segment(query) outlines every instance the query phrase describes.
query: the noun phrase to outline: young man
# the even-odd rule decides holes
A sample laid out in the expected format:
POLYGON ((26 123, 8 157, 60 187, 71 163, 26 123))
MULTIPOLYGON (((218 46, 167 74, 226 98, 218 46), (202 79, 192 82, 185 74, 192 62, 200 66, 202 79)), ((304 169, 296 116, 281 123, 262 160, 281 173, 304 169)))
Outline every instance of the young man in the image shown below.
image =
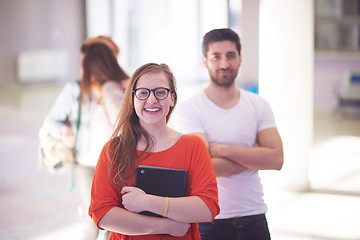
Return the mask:
POLYGON ((272 111, 268 103, 258 95, 236 87, 235 80, 241 64, 241 46, 239 36, 233 31, 229 29, 214 29, 203 36, 203 64, 208 70, 210 77, 210 81, 207 87, 199 94, 182 103, 177 110, 175 124, 180 132, 199 135, 206 143, 212 159, 218 183, 220 212, 213 223, 200 223, 199 228, 202 240, 223 239, 271 239, 265 215, 267 207, 263 199, 263 190, 257 170, 273 169, 280 170, 283 164, 283 151, 281 139, 276 127, 272 111))

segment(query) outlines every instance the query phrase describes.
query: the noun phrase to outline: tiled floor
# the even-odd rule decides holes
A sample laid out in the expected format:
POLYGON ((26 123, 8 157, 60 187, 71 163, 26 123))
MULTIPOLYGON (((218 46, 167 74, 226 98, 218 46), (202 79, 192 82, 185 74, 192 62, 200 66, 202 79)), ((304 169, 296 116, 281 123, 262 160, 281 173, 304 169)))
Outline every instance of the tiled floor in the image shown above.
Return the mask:
MULTIPOLYGON (((25 239, 38 240, 77 239, 77 218, 75 193, 70 191, 71 178, 69 174, 61 175, 52 175, 37 167, 37 132, 44 117, 62 87, 55 84, 41 84, 43 85, 0 86, 0 239, 9 240, 21 240, 25 239)), ((278 190, 265 190, 266 201, 269 207, 268 218, 273 240, 311 240, 315 239, 342 240, 349 240, 360 239, 360 114, 351 110, 334 116, 328 113, 316 113, 314 121, 315 129, 314 144, 309 165, 310 180, 315 190, 311 192, 290 192, 278 190)))

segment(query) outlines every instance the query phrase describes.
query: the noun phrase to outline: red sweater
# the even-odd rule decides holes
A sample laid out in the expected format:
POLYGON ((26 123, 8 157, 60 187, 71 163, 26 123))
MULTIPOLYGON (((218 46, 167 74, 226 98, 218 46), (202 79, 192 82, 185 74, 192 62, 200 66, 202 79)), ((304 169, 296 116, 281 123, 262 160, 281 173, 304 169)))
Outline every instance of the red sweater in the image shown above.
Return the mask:
MULTIPOLYGON (((188 171, 187 191, 188 196, 197 196, 203 200, 210 210, 214 219, 219 212, 217 183, 211 159, 205 144, 199 137, 192 135, 183 135, 173 146, 166 150, 152 153, 149 157, 139 163, 138 165, 146 165, 186 170, 188 171)), ((101 152, 97 166, 94 175, 91 194, 91 202, 89 210, 89 214, 93 219, 96 226, 100 220, 112 207, 117 206, 123 208, 121 196, 120 192, 122 188, 115 188, 108 178, 108 169, 106 151, 106 145, 101 152)), ((112 232, 110 235, 110 240, 117 239, 190 239, 188 240, 200 239, 197 223, 192 223, 187 233, 184 237, 180 238, 173 237, 169 235, 153 235, 131 236, 124 235, 112 232)), ((133 176, 128 185, 134 185, 134 180, 135 176, 133 176)))

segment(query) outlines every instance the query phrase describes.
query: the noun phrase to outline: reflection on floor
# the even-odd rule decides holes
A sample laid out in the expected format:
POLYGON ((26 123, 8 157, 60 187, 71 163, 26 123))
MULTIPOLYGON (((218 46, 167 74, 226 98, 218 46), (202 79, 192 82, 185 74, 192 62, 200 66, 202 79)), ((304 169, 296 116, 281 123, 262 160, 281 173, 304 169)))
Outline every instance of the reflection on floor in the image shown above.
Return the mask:
POLYGON ((357 109, 346 109, 335 115, 331 115, 324 113, 317 113, 315 116, 315 134, 314 145, 312 150, 310 162, 310 178, 313 188, 319 191, 327 191, 360 195, 360 184, 355 184, 360 182, 360 115, 357 109))
MULTIPOLYGON (((76 200, 75 193, 69 190, 71 179, 70 174, 60 175, 52 175, 37 167, 37 132, 45 115, 63 86, 54 84, 44 84, 42 85, 8 86, 0 86, 0 214, 0 238, 16 240, 29 239, 34 240, 63 239, 74 240, 79 238, 76 231, 79 227, 77 223, 76 200)), ((272 239, 279 240, 299 240, 322 239, 334 240, 347 239, 360 239, 360 231, 358 217, 360 214, 360 115, 352 111, 339 113, 334 116, 330 113, 316 113, 314 120, 314 144, 309 162, 309 177, 314 190, 310 192, 291 192, 265 189, 265 199, 269 207, 268 216, 269 226, 272 233, 272 239)))

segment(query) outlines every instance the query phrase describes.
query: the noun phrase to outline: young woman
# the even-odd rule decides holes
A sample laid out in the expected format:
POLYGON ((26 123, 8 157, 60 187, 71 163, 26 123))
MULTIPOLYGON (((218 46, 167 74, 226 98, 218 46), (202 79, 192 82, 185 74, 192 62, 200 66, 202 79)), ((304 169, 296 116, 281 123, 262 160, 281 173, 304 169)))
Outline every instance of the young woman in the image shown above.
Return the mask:
POLYGON ((184 135, 168 127, 167 123, 176 104, 177 100, 175 81, 174 77, 167 65, 150 63, 142 66, 135 71, 128 85, 116 129, 110 141, 104 146, 96 168, 93 181, 89 214, 99 228, 111 230, 110 239, 200 239, 196 222, 211 222, 219 212, 217 192, 217 184, 211 160, 205 144, 199 137, 191 135, 184 135), (186 170, 188 171, 187 192, 186 197, 168 198, 147 194, 142 190, 133 186, 135 168, 140 165, 146 165, 186 170), (165 216, 163 218, 147 216, 137 213, 147 211, 165 216))
POLYGON ((93 41, 85 41, 81 48, 81 77, 80 84, 75 81, 67 83, 49 112, 45 118, 42 130, 48 132, 53 136, 62 139, 65 144, 70 148, 74 147, 76 141, 76 160, 78 164, 73 168, 73 177, 75 189, 78 194, 79 205, 82 227, 79 239, 96 240, 100 231, 93 224, 91 220, 87 215, 87 211, 90 204, 90 195, 91 185, 96 164, 102 148, 112 135, 116 119, 124 97, 124 88, 129 78, 119 65, 114 54, 110 48, 99 40, 94 39, 93 41), (77 131, 77 122, 79 115, 79 100, 81 103, 81 113, 79 130, 77 131))

